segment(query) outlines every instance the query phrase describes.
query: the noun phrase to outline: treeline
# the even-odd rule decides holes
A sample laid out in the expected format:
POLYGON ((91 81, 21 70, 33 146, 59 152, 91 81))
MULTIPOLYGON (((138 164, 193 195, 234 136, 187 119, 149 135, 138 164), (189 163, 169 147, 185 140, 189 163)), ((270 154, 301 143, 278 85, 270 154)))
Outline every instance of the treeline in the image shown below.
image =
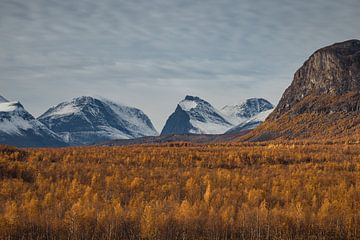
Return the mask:
POLYGON ((31 149, 21 150, 5 146, 0 147, 0 239, 274 239, 360 239, 360 144, 293 143, 245 143, 222 145, 197 145, 178 143, 156 146, 101 147, 86 147, 55 149, 31 149))

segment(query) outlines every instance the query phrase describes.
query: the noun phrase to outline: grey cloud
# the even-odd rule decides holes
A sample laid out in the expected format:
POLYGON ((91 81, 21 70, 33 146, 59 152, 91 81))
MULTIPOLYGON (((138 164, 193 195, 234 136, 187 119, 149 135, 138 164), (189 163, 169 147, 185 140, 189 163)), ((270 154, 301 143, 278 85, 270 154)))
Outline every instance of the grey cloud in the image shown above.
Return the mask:
POLYGON ((185 94, 199 95, 217 106, 240 101, 248 97, 258 96, 267 98, 275 103, 291 80, 294 72, 313 51, 322 46, 352 38, 359 38, 360 2, 356 0, 307 0, 301 1, 279 0, 191 0, 151 0, 102 0, 61 0, 1 0, 0 8, 0 93, 12 99, 20 99, 28 109, 37 115, 60 101, 80 95, 101 95, 124 103, 142 108, 154 121, 159 131, 170 113, 185 94))

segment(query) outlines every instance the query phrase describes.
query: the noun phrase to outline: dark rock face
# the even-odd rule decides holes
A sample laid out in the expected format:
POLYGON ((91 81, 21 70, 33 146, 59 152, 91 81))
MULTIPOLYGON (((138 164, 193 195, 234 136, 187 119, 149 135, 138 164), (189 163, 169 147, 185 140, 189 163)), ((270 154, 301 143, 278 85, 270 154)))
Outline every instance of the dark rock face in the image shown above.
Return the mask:
MULTIPOLYGON (((326 108, 328 112, 332 112, 342 110, 358 110, 358 101, 347 104, 342 103, 342 107, 338 105, 339 101, 330 101, 326 102, 322 101, 323 106, 313 106, 315 101, 314 96, 319 96, 323 95, 332 96, 336 98, 343 95, 350 94, 354 95, 360 94, 360 40, 351 40, 339 43, 320 49, 313 54, 294 75, 293 81, 284 93, 278 105, 267 120, 273 120, 277 119, 290 110, 294 110, 294 106, 303 101, 307 102, 312 95, 312 102, 302 103, 302 108, 292 113, 299 114, 306 112, 317 112, 319 108, 326 108)), ((359 99, 355 95, 352 98, 359 99)))
POLYGON ((178 105, 174 113, 172 113, 166 122, 166 123, 161 133, 161 135, 174 134, 180 134, 189 133, 190 131, 193 127, 190 123, 190 118, 188 114, 178 105))
POLYGON ((198 97, 194 96, 186 96, 177 106, 175 112, 171 114, 167 120, 165 125, 160 135, 177 134, 222 134, 227 130, 232 127, 232 124, 218 111, 208 102, 198 97))

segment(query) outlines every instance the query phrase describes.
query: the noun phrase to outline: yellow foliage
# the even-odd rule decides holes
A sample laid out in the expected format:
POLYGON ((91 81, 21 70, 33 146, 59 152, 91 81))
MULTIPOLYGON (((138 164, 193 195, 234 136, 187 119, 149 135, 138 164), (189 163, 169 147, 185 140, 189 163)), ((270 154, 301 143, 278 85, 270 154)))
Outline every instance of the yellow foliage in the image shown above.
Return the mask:
POLYGON ((90 147, 50 149, 33 149, 19 150, 7 147, 0 148, 0 239, 203 239, 360 239, 360 217, 360 145, 354 143, 294 142, 272 142, 268 143, 239 143, 208 145, 195 145, 184 143, 120 147, 90 147))

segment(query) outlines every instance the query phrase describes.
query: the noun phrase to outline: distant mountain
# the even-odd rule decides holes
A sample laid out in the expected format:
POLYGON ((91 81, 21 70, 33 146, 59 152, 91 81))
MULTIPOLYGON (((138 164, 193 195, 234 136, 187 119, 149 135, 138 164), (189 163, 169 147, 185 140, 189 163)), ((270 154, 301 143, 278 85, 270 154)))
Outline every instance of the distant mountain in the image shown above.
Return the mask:
POLYGON ((13 145, 19 147, 33 147, 66 146, 65 142, 53 132, 50 130, 43 124, 37 120, 29 113, 23 107, 20 102, 8 102, 4 97, 0 96, 0 143, 5 144, 13 145))
POLYGON ((186 96, 177 106, 175 112, 171 114, 166 123, 160 135, 173 134, 219 134, 223 133, 233 126, 225 117, 208 102, 198 97, 190 96, 186 96))
POLYGON ((227 134, 233 134, 245 132, 245 131, 254 129, 258 126, 265 121, 265 120, 273 110, 274 109, 269 109, 271 110, 267 110, 257 113, 259 114, 254 115, 248 119, 244 121, 238 125, 230 129, 225 133, 227 134))
POLYGON ((265 99, 261 98, 251 98, 249 99, 248 99, 244 102, 239 104, 233 105, 227 105, 223 107, 220 111, 224 115, 235 125, 241 124, 246 122, 248 121, 260 113, 273 109, 274 107, 270 102, 265 99))
POLYGON ((226 132, 230 129, 233 129, 231 133, 237 133, 242 130, 248 130, 256 127, 262 122, 264 117, 260 116, 256 118, 258 114, 266 112, 271 109, 273 109, 273 105, 265 99, 259 98, 251 98, 240 104, 236 105, 228 105, 222 108, 220 111, 216 109, 208 102, 198 97, 186 96, 177 106, 175 112, 170 115, 162 131, 161 135, 172 134, 222 134, 226 132), (240 124, 244 124, 249 123, 246 127, 240 124), (241 125, 238 129, 235 127, 241 125), (251 126, 249 121, 251 121, 251 126))
POLYGON ((285 91, 278 105, 262 125, 242 138, 244 140, 259 141, 275 139, 342 139, 352 139, 357 141, 360 137, 360 40, 350 40, 331 45, 320 49, 313 53, 305 63, 295 73, 292 83, 285 91))
POLYGON ((149 118, 139 109, 118 104, 108 100, 84 96, 76 98, 68 102, 61 103, 56 106, 51 108, 41 115, 38 119, 50 129, 62 137, 65 141, 71 145, 85 145, 115 139, 127 139, 148 136, 154 136, 158 134, 149 118))

